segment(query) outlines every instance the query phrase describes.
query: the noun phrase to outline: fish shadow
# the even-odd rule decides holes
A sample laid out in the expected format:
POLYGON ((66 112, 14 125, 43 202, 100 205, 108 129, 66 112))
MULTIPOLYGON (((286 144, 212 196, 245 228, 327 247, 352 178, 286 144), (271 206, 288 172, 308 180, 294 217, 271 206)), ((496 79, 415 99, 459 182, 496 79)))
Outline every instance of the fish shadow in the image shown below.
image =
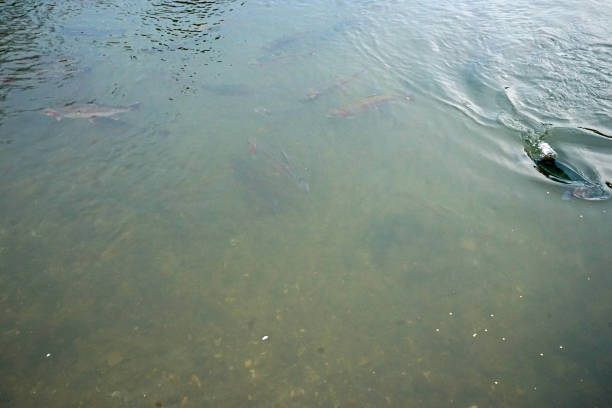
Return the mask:
POLYGON ((421 247, 423 245, 421 237, 424 235, 425 227, 421 221, 416 217, 403 214, 389 214, 373 220, 369 225, 367 231, 364 235, 365 242, 369 248, 373 262, 380 266, 387 264, 405 260, 407 248, 421 247))
POLYGON ((274 169, 261 160, 247 156, 248 157, 236 157, 230 160, 230 166, 236 185, 236 191, 242 199, 254 213, 254 215, 261 216, 279 215, 292 206, 293 201, 300 192, 292 182, 285 176, 274 169))

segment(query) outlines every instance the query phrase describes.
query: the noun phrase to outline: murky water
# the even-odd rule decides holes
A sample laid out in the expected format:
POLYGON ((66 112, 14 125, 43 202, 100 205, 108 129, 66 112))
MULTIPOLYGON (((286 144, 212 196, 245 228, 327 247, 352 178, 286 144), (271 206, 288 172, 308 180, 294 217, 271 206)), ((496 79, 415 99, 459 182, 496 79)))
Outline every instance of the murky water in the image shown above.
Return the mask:
POLYGON ((289 1, 210 2, 132 1, 0 1, 0 407, 407 407, 605 407, 611 402, 612 281, 610 277, 612 229, 609 183, 612 179, 612 7, 601 2, 401 1, 365 2, 289 1))

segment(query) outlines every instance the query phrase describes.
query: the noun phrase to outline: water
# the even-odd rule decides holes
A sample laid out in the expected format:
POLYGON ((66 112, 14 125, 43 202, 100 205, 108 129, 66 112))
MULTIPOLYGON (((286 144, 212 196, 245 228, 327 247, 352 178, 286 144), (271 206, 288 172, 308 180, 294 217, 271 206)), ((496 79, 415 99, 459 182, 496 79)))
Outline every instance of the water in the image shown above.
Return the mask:
POLYGON ((583 200, 591 183, 608 194, 612 173, 612 31, 612 6, 599 2, 378 2, 186 2, 136 1, 0 1, 0 327, 0 407, 101 407, 438 406, 477 407, 607 406, 612 398, 611 345, 610 200, 583 200), (127 106, 139 103, 139 109, 108 118, 56 120, 42 112, 84 104, 127 106), (557 161, 586 181, 577 192, 534 169, 548 145, 557 161), (270 147, 268 156, 252 153, 248 141, 270 147), (333 115, 347 105, 352 115, 333 115))

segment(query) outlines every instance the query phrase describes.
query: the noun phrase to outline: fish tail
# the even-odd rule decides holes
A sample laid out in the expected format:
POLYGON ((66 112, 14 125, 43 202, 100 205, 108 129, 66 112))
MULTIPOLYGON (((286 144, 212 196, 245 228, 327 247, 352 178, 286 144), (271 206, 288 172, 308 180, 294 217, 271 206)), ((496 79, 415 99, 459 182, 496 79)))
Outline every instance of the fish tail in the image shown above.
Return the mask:
POLYGON ((141 102, 136 102, 136 103, 129 105, 125 108, 127 108, 131 110, 135 110, 140 108, 141 102))
POLYGON ((43 113, 48 116, 52 116, 58 121, 60 121, 62 118, 60 113, 52 109, 48 108, 44 110, 43 113))
POLYGON ((249 146, 249 151, 253 154, 255 154, 257 151, 257 146, 256 139, 254 138, 250 138, 246 140, 249 146))

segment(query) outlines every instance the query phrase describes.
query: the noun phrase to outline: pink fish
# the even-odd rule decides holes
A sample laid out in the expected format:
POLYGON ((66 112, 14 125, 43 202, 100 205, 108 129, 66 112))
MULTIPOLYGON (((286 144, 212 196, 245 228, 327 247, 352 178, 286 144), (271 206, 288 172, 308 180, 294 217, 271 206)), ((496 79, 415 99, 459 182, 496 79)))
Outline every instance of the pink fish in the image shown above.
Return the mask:
POLYGON ((411 100, 411 96, 407 95, 380 94, 358 99, 334 109, 330 111, 329 116, 342 117, 349 117, 353 116, 357 113, 370 109, 375 108, 388 103, 399 100, 411 100))
POLYGON ((324 95, 329 94, 339 89, 341 89, 347 84, 360 76, 366 71, 363 70, 350 76, 337 81, 330 85, 325 88, 318 90, 309 90, 309 91, 304 101, 311 101, 315 100, 324 95))

